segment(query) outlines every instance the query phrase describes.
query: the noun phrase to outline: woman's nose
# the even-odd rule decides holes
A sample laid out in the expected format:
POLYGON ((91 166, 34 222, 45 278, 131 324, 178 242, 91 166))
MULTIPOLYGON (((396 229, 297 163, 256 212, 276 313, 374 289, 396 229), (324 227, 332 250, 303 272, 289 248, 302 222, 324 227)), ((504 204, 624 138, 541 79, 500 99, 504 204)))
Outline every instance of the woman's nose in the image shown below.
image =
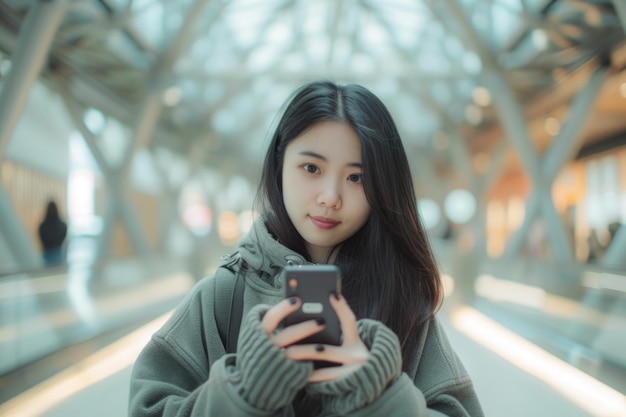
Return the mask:
POLYGON ((317 202, 322 206, 337 209, 341 207, 341 194, 339 185, 334 182, 328 181, 321 189, 318 195, 317 202))

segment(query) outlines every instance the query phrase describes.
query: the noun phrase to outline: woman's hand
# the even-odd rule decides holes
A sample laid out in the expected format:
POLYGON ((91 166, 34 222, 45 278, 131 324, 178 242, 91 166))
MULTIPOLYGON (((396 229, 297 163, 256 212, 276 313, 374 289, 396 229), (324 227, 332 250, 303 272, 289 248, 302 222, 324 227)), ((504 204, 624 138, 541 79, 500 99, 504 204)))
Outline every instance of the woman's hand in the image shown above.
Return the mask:
POLYGON ((369 359, 369 351, 360 338, 357 329, 356 318, 343 296, 336 298, 330 295, 330 302, 338 317, 343 335, 343 340, 340 346, 317 344, 307 344, 299 345, 295 343, 322 330, 325 326, 312 320, 293 325, 276 332, 279 325, 285 317, 299 308, 301 303, 300 299, 294 298, 282 301, 267 311, 262 321, 262 325, 267 335, 277 347, 284 349, 288 358, 297 361, 326 361, 337 363, 339 366, 315 369, 309 377, 309 382, 318 382, 334 380, 347 376, 361 367, 369 359))
POLYGON ((296 297, 283 300, 268 310, 263 317, 261 324, 265 332, 274 345, 282 349, 318 332, 325 327, 314 320, 310 320, 290 326, 278 331, 277 330, 281 322, 290 314, 298 310, 301 304, 301 300, 296 297))

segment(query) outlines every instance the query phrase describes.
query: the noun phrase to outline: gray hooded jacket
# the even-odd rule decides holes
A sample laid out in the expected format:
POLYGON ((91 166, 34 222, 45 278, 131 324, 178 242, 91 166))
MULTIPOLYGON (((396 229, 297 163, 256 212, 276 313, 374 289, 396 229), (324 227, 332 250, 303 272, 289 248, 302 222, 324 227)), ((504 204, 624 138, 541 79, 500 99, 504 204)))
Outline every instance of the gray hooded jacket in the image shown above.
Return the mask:
MULTIPOLYGON (((334 381, 310 384, 306 381, 312 369, 311 363, 290 361, 267 337, 261 327, 261 317, 268 308, 282 299, 282 290, 278 275, 285 265, 306 263, 303 257, 278 243, 267 231, 263 221, 259 220, 238 246, 243 266, 238 272, 245 283, 241 329, 236 354, 227 354, 217 329, 214 305, 215 276, 202 279, 185 298, 165 325, 155 333, 136 361, 131 378, 129 413, 130 417, 183 416, 290 416, 301 415, 294 403, 303 397, 313 398, 321 407, 320 415, 329 416, 482 416, 482 411, 470 378, 451 347, 439 322, 435 318, 424 329, 417 354, 406 372, 402 372, 402 363, 398 339, 392 331, 378 321, 363 319, 358 322, 359 335, 370 351, 370 359, 360 368, 347 377, 334 381)), ((225 268, 219 268, 216 274, 233 274, 225 268)))

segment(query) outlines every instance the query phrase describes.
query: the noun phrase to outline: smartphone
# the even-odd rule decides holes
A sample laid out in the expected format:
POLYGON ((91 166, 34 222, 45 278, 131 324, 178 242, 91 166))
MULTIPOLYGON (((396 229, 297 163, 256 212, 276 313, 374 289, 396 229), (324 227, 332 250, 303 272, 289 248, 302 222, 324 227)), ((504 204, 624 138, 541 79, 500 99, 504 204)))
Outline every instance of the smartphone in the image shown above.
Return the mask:
POLYGON ((283 279, 284 295, 287 299, 296 296, 303 300, 300 309, 294 312, 284 319, 283 325, 288 326, 308 320, 322 319, 326 322, 324 329, 320 332, 301 340, 297 344, 318 344, 341 345, 341 333, 340 324, 335 311, 330 304, 329 299, 332 293, 341 295, 341 276, 339 268, 334 265, 303 265, 299 266, 286 266, 282 273, 283 279))

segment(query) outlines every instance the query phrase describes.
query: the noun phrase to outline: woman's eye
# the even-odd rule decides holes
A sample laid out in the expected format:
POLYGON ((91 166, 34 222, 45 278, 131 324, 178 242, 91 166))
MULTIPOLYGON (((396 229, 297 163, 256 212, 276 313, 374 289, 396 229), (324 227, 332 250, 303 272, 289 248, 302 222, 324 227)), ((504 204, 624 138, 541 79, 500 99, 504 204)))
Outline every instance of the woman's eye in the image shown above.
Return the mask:
POLYGON ((363 182, 362 181, 362 174, 352 174, 348 176, 348 180, 352 182, 359 183, 363 182))
POLYGON ((304 169, 309 173, 318 173, 319 171, 318 167, 312 164, 306 164, 305 166, 304 164, 304 169))

